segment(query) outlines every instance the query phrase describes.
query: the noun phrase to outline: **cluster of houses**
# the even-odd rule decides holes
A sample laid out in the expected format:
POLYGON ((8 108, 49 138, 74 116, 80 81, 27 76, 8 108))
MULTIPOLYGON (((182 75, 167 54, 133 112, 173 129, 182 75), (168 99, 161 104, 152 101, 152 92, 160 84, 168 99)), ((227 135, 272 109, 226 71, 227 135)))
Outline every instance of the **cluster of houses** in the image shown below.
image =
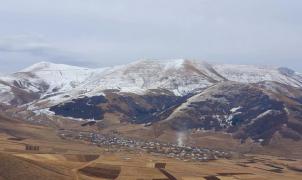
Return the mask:
POLYGON ((229 152, 216 150, 206 149, 208 148, 194 147, 170 143, 166 143, 157 141, 149 141, 133 139, 123 137, 113 136, 106 135, 102 134, 87 132, 79 132, 64 130, 59 133, 60 137, 67 139, 74 139, 88 141, 92 143, 101 147, 107 148, 109 150, 119 150, 123 149, 132 150, 137 150, 146 152, 154 154, 182 160, 187 161, 205 161, 214 160, 220 158, 231 158, 232 154, 229 152))

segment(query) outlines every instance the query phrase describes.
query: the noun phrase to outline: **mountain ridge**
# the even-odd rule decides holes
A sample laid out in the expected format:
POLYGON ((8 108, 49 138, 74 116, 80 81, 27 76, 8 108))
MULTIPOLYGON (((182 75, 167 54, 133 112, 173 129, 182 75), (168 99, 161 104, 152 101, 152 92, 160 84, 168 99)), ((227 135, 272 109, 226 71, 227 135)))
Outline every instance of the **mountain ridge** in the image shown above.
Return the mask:
MULTIPOLYGON (((122 92, 131 92, 139 94, 143 94, 149 89, 166 89, 173 92, 175 95, 182 96, 193 92, 196 90, 208 87, 216 83, 229 80, 237 82, 252 83, 263 81, 274 81, 296 87, 302 87, 302 77, 299 73, 283 68, 281 72, 278 68, 270 69, 259 66, 237 65, 212 65, 206 62, 182 59, 176 59, 172 60, 165 60, 161 61, 153 60, 140 60, 124 65, 93 69, 47 62, 43 62, 37 63, 18 72, 0 77, 0 81, 2 97, 1 101, 8 104, 13 100, 14 94, 10 92, 12 88, 21 92, 28 93, 30 97, 33 94, 39 94, 40 98, 55 97, 56 93, 66 97, 67 95, 74 97, 82 95, 91 96, 98 94, 103 94, 102 92, 107 89, 116 89, 122 92)), ((61 97, 55 98, 60 99, 61 97)))
POLYGON ((19 115, 25 120, 54 126, 58 126, 56 119, 93 121, 97 127, 106 128, 117 125, 121 126, 125 124, 136 124, 144 128, 160 125, 160 133, 166 130, 177 131, 195 130, 202 131, 219 131, 230 134, 234 137, 244 141, 251 139, 264 145, 271 143, 272 139, 278 134, 283 137, 296 141, 302 139, 302 92, 302 78, 300 74, 287 68, 273 68, 261 66, 237 65, 214 65, 204 62, 181 59, 163 61, 149 60, 143 60, 124 65, 96 69, 92 69, 45 62, 38 63, 13 74, 0 77, 0 101, 2 110, 15 116, 19 115))

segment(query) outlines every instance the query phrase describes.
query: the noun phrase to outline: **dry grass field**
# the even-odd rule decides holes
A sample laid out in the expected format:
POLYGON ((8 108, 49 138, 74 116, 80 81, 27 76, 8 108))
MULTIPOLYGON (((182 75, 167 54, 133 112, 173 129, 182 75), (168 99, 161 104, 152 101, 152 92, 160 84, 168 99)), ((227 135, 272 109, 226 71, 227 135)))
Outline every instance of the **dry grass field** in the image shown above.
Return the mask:
POLYGON ((27 124, 16 120, 7 119, 2 117, 0 121, 0 180, 31 180, 35 179, 52 180, 65 180, 69 179, 80 180, 113 179, 128 180, 143 179, 147 180, 156 179, 181 179, 185 180, 214 179, 228 180, 233 179, 246 179, 251 180, 272 179, 276 180, 293 179, 301 180, 302 176, 302 160, 296 159, 290 159, 282 157, 250 154, 240 158, 230 159, 220 159, 207 162, 187 162, 157 155, 153 155, 137 151, 116 151, 112 152, 100 147, 80 141, 71 141, 60 139, 56 134, 56 129, 40 126, 27 124), (25 145, 39 146, 39 150, 25 150, 25 145), (164 169, 155 168, 155 163, 165 163, 166 165, 164 169))

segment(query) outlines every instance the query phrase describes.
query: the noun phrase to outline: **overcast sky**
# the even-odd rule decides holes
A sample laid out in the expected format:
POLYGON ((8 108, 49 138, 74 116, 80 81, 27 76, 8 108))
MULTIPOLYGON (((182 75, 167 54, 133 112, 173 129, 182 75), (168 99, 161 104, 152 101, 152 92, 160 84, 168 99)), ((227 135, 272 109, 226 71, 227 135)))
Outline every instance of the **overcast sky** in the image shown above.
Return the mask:
POLYGON ((25 0, 0 0, 0 73, 12 72, 39 61, 47 61, 92 67, 98 67, 122 64, 141 59, 162 59, 185 58, 201 60, 215 63, 260 64, 286 66, 302 73, 302 0, 296 0, 25 0))

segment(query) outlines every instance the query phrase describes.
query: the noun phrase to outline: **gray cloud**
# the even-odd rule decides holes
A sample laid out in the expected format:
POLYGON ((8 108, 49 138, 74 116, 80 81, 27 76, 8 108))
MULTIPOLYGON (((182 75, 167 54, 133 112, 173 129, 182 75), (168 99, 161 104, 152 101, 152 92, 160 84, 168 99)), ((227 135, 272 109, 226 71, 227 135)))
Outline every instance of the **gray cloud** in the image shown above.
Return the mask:
POLYGON ((43 36, 19 35, 4 37, 0 37, 0 55, 1 53, 0 61, 4 64, 0 67, 0 71, 5 72, 8 70, 6 64, 14 69, 20 69, 24 67, 43 60, 46 61, 51 61, 55 63, 63 63, 76 65, 87 66, 92 66, 96 64, 89 61, 85 61, 81 54, 77 54, 76 52, 66 51, 55 46, 45 40, 43 36))
POLYGON ((55 49, 49 44, 43 41, 42 38, 37 36, 38 37, 23 35, 15 35, 17 36, 4 37, 0 37, 0 51, 3 52, 28 52, 34 54, 34 55, 43 54, 43 52, 52 51, 55 49))
POLYGON ((302 2, 298 0, 287 1, 283 0, 185 0, 115 0, 111 1, 103 0, 32 0, 22 1, 12 0, 8 1, 0 0, 0 53, 0 62, 7 62, 6 68, 0 67, 0 71, 14 71, 18 68, 40 60, 45 60, 76 65, 82 65, 91 67, 121 64, 142 58, 153 58, 157 59, 172 58, 192 58, 221 63, 257 64, 267 64, 291 67, 302 72, 302 52, 300 48, 302 44, 302 13, 300 9, 302 2))

